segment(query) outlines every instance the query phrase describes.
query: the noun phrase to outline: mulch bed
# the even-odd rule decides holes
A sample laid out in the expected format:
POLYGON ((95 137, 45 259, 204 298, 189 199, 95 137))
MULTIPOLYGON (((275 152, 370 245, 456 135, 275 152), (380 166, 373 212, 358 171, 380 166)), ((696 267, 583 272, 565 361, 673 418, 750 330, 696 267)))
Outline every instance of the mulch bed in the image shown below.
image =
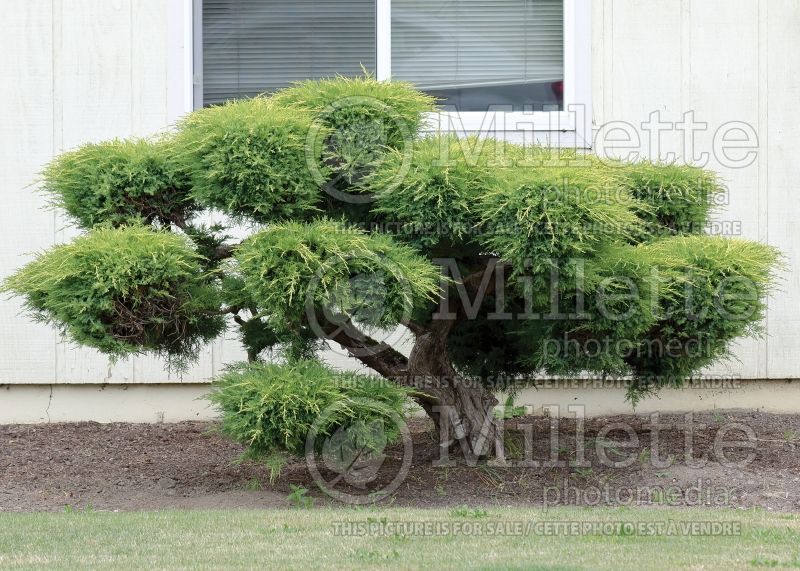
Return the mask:
MULTIPOLYGON (((508 457, 518 465, 507 467, 485 465, 469 467, 461 456, 452 453, 453 466, 434 466, 439 450, 428 421, 416 418, 410 422, 413 445, 413 465, 403 483, 383 504, 397 506, 430 507, 457 506, 627 505, 729 507, 761 507, 769 510, 800 511, 800 415, 775 415, 757 412, 728 411, 693 415, 693 458, 707 457, 705 465, 687 464, 684 458, 687 430, 676 425, 685 422, 681 415, 661 415, 660 423, 673 425, 658 432, 657 453, 648 417, 628 416, 586 419, 583 440, 576 439, 576 421, 562 420, 554 427, 548 418, 528 417, 506 422, 508 457), (755 448, 735 447, 726 450, 728 460, 744 460, 750 452, 755 456, 741 466, 723 464, 713 446, 720 429, 738 422, 751 428, 757 439, 755 448), (617 429, 598 439, 598 432, 611 423, 627 423, 640 440, 636 447, 622 447, 630 436, 617 429), (540 462, 538 466, 519 466, 524 456, 524 425, 532 425, 533 446, 528 458, 540 462), (589 466, 575 467, 568 464, 577 457, 580 440, 589 466), (610 466, 600 461, 599 453, 612 460, 629 459, 623 466, 610 466), (563 461, 563 466, 540 465, 551 459, 563 461), (557 432, 558 442, 553 444, 550 437, 557 432), (654 466, 653 459, 666 461, 654 466)), ((0 425, 0 511, 59 511, 70 505, 74 509, 115 510, 290 507, 291 485, 307 487, 317 505, 338 504, 317 489, 303 460, 289 462, 274 485, 269 483, 269 469, 255 462, 236 462, 244 448, 217 435, 210 423, 186 422, 175 424, 96 424, 0 425)), ((397 472, 403 449, 397 444, 389 449, 381 473, 397 472)), ((724 440, 743 439, 745 433, 734 428, 724 440)))

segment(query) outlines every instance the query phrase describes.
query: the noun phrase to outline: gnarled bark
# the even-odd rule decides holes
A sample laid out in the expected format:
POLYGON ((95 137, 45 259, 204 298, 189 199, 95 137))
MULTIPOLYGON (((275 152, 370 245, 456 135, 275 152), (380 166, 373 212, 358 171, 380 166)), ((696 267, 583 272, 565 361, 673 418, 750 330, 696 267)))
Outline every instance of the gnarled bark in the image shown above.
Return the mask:
POLYGON ((433 419, 438 431, 440 446, 449 449, 458 445, 463 453, 469 457, 476 458, 489 456, 502 445, 492 413, 493 407, 498 403, 497 399, 483 388, 479 382, 466 379, 457 373, 450 360, 447 350, 447 336, 454 323, 449 321, 434 322, 429 332, 419 335, 409 358, 407 383, 430 397, 420 401, 427 414, 433 419))
POLYGON ((498 402, 494 396, 483 388, 480 382, 467 379, 457 373, 449 357, 447 349, 447 337, 455 324, 453 320, 433 321, 429 328, 416 332, 416 341, 408 359, 393 348, 378 342, 363 333, 350 323, 329 324, 325 329, 328 338, 340 344, 354 357, 384 377, 415 390, 415 399, 434 422, 439 435, 440 446, 447 449, 458 448, 470 460, 490 456, 498 450, 502 451, 502 440, 492 413, 493 408, 498 402))

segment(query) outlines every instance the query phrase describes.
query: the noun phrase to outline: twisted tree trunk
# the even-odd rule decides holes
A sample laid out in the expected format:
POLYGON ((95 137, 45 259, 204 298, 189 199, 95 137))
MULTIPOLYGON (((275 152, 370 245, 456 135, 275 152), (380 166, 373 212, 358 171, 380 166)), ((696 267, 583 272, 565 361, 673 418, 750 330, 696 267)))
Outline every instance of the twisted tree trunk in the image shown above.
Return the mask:
POLYGON ((418 336, 410 356, 407 369, 408 379, 406 384, 424 393, 424 397, 418 400, 435 424, 438 432, 441 451, 440 458, 446 458, 449 450, 459 448, 469 462, 489 456, 498 451, 502 454, 502 436, 498 431, 492 412, 498 401, 494 396, 485 390, 479 382, 466 379, 458 374, 451 363, 447 349, 447 337, 453 322, 435 322, 430 331, 418 336))
POLYGON ((503 456, 502 436, 491 412, 498 401, 494 396, 483 388, 479 381, 471 381, 458 374, 451 361, 447 349, 447 337, 455 324, 454 320, 432 321, 430 327, 415 331, 416 340, 408 360, 392 347, 376 341, 361 332, 349 322, 329 323, 326 332, 328 338, 336 342, 349 351, 351 355, 384 377, 415 390, 415 399, 434 422, 438 433, 441 450, 440 459, 445 459, 450 451, 462 453, 469 463, 494 455, 503 456))

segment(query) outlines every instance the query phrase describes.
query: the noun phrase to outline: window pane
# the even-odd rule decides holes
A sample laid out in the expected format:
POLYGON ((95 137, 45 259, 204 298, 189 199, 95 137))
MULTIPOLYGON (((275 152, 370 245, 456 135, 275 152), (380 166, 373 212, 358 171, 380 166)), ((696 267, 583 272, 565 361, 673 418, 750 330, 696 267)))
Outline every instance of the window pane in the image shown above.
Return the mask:
POLYGON ((203 55, 203 104, 208 105, 234 98, 252 96, 284 87, 293 81, 337 75, 362 75, 362 66, 374 73, 376 56, 375 19, 375 0, 203 0, 202 25, 203 55))
POLYGON ((486 111, 490 105, 511 105, 515 111, 532 110, 559 110, 563 108, 563 0, 448 0, 437 2, 426 0, 392 0, 392 77, 414 82, 423 90, 443 99, 440 104, 454 106, 460 111, 486 111))

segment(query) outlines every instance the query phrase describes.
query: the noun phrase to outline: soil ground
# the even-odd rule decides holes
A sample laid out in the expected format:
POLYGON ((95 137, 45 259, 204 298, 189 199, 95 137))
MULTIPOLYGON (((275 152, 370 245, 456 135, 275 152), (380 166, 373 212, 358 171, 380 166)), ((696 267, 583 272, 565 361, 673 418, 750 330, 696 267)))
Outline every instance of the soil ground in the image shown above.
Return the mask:
MULTIPOLYGON (((461 455, 452 453, 453 466, 434 466, 440 452, 429 422, 418 418, 410 422, 414 461, 405 480, 384 503, 408 507, 587 505, 635 505, 758 508, 781 511, 800 511, 800 415, 774 415, 758 412, 728 411, 694 415, 689 432, 681 415, 662 415, 656 439, 650 418, 635 415, 586 419, 581 439, 575 420, 562 420, 555 426, 549 418, 529 417, 506 421, 507 455, 514 466, 467 465, 461 455), (525 426, 532 426, 533 445, 527 457, 539 462, 539 466, 522 466, 525 426), (726 460, 719 455, 719 441, 751 441, 752 445, 725 448, 726 460), (688 438, 693 459, 706 458, 704 466, 685 461, 688 438), (581 448, 588 466, 569 466, 580 457, 581 448), (554 458, 565 465, 547 466, 542 464, 554 458), (626 448, 634 433, 638 444, 626 448)), ((292 506, 288 497, 292 485, 306 487, 317 505, 338 504, 317 489, 304 460, 292 461, 283 468, 280 478, 271 485, 267 466, 251 461, 237 462, 244 448, 216 434, 212 423, 187 422, 175 424, 94 424, 0 425, 0 511, 61 511, 65 508, 103 510, 144 510, 214 508, 271 508, 292 506)), ((378 475, 396 473, 404 452, 400 444, 391 446, 378 475)))

